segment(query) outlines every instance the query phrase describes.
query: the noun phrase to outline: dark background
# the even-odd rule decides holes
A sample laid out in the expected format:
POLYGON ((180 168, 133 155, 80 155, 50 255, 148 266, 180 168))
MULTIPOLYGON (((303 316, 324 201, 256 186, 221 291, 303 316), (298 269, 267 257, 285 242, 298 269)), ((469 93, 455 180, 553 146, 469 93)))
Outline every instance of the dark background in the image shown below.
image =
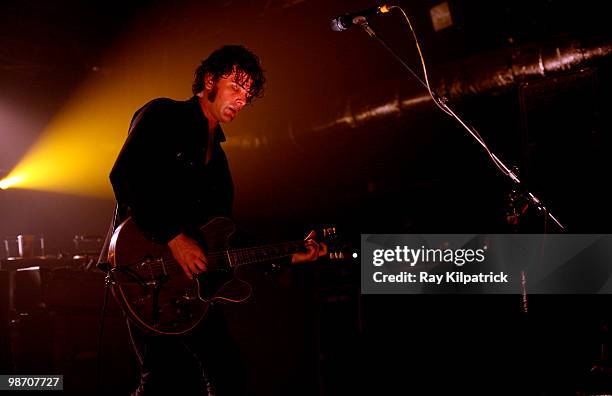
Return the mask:
MULTIPOLYGON (((506 225, 507 196, 512 188, 470 136, 429 101, 398 106, 393 112, 364 119, 359 116, 380 106, 425 97, 426 91, 380 46, 357 28, 339 34, 328 29, 331 16, 372 6, 368 1, 271 0, 226 2, 6 1, 0 7, 0 168, 8 173, 81 83, 93 77, 103 81, 111 75, 97 75, 124 36, 158 38, 159 61, 142 66, 172 73, 173 56, 200 59, 222 44, 240 42, 255 50, 264 62, 269 82, 265 98, 244 112, 225 132, 243 142, 261 141, 266 143, 227 146, 236 185, 236 220, 245 230, 265 239, 294 238, 321 224, 335 224, 355 243, 360 233, 485 233, 518 231, 506 225)), ((323 263, 294 271, 290 285, 251 273, 259 296, 253 303, 228 311, 249 365, 253 394, 331 394, 368 389, 377 394, 406 394, 423 385, 433 394, 445 388, 496 393, 529 394, 571 393, 597 385, 587 373, 598 355, 601 338, 606 339, 609 308, 607 296, 533 296, 529 315, 522 314, 517 296, 359 296, 357 262, 348 260, 335 267, 323 263), (484 385, 488 378, 498 381, 494 389, 484 385)), ((448 1, 454 24, 436 33, 429 12, 435 1, 401 2, 417 30, 435 89, 450 99, 450 104, 478 130, 502 160, 519 167, 523 181, 573 233, 609 233, 611 195, 607 186, 611 126, 609 116, 611 25, 601 2, 524 1, 520 2, 448 1)), ((0 236, 11 237, 21 233, 44 234, 48 253, 77 253, 71 238, 76 234, 104 235, 113 206, 113 199, 85 198, 51 192, 0 190, 0 236)), ((420 76, 421 71, 411 35, 397 13, 372 21, 420 76)), ((518 232, 558 231, 533 209, 529 209, 518 232)), ((129 369, 116 377, 105 376, 109 388, 125 390, 135 381, 129 369)), ((52 317, 56 327, 73 317, 71 313, 52 317)), ((116 320, 110 333, 121 339, 121 320, 116 320)), ((93 322, 99 303, 91 303, 88 319, 93 322)), ((133 369, 134 363, 125 344, 125 364, 133 369)), ((178 99, 190 97, 188 84, 178 99)), ((96 161, 97 147, 91 147, 91 161, 96 161)))

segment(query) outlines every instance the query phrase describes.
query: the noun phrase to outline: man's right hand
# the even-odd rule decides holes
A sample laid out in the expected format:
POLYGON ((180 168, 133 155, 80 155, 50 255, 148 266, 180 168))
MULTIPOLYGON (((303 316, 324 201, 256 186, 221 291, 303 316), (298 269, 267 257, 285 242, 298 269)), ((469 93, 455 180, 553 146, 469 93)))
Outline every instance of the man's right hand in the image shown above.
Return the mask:
POLYGON ((174 257, 180 265, 189 279, 193 279, 193 275, 207 270, 207 259, 199 245, 192 239, 181 233, 169 242, 168 243, 174 257))

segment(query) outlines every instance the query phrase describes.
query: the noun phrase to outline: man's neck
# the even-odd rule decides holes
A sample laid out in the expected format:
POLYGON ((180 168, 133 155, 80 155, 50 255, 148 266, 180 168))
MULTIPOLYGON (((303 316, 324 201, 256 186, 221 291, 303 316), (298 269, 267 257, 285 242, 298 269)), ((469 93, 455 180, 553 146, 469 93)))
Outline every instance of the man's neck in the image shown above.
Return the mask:
POLYGON ((204 114, 208 121, 208 131, 210 136, 211 136, 215 133, 214 132, 219 124, 219 122, 215 120, 214 119, 208 107, 210 103, 207 99, 198 95, 198 100, 201 108, 204 114))

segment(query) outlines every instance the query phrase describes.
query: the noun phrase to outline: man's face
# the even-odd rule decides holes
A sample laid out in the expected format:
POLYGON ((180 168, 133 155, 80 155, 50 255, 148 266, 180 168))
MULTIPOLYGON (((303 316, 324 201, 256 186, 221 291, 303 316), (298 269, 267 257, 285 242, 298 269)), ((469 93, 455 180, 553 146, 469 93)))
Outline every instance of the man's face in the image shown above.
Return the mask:
POLYGON ((249 98, 249 91, 252 81, 250 78, 244 79, 236 79, 236 71, 233 71, 230 75, 221 77, 213 87, 211 83, 207 84, 208 91, 206 95, 208 100, 211 102, 210 112, 213 118, 219 122, 224 123, 232 121, 246 104, 249 98), (241 80, 246 80, 241 86, 241 80))

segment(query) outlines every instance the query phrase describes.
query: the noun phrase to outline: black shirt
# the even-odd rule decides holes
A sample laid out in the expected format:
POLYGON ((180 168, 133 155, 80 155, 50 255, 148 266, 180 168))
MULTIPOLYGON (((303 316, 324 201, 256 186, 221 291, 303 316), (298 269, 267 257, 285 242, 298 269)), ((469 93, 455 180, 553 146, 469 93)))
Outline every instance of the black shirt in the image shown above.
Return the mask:
POLYGON ((198 96, 185 101, 176 101, 165 98, 156 99, 148 103, 136 112, 131 123, 129 135, 112 169, 110 177, 122 217, 129 213, 145 235, 154 242, 166 243, 182 232, 190 232, 214 216, 231 216, 233 197, 233 184, 226 156, 220 144, 226 139, 220 127, 215 130, 212 155, 209 162, 205 163, 208 140, 208 121, 199 105, 198 96))

